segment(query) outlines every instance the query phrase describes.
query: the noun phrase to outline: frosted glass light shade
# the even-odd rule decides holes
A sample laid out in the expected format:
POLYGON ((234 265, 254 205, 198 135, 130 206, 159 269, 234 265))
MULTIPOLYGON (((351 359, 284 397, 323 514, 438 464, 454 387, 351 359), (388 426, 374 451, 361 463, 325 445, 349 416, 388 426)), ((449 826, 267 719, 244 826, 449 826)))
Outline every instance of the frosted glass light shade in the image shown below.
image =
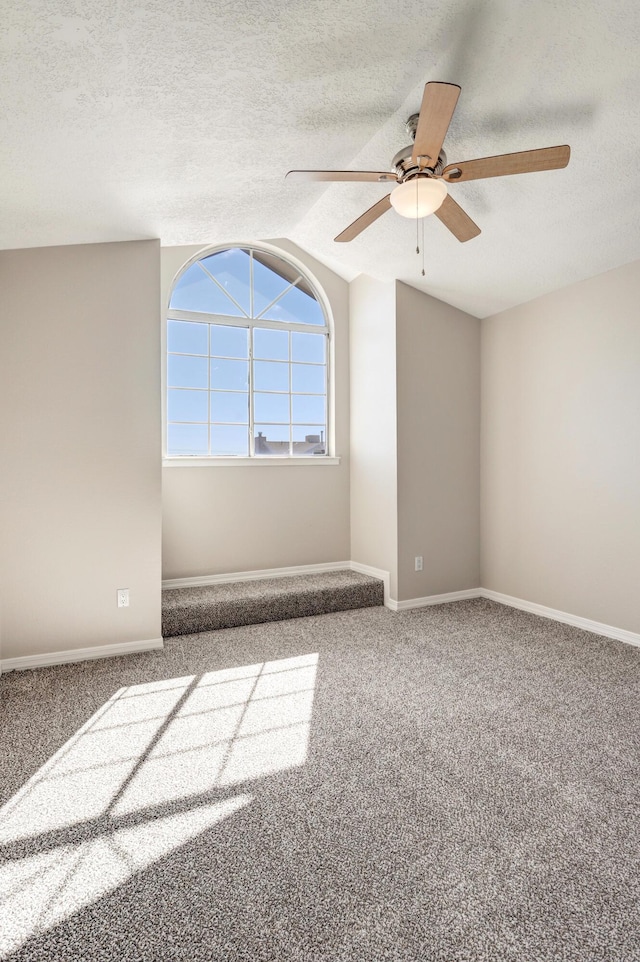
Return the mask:
POLYGON ((448 192, 447 187, 444 181, 428 177, 416 177, 399 185, 391 192, 390 201, 395 210, 402 216, 415 219, 424 217, 435 212, 442 205, 448 192))

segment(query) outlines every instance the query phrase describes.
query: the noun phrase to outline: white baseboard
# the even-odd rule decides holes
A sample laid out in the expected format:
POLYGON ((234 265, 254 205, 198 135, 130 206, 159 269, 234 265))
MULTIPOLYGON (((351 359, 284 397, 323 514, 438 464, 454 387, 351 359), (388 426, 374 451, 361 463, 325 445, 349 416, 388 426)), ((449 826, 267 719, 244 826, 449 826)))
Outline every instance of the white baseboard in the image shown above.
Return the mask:
POLYGON ((36 668, 130 654, 164 648, 164 643, 162 638, 128 642, 34 655, 2 659, 0 664, 2 673, 11 671, 36 668))
POLYGON ((336 570, 350 569, 353 564, 349 561, 313 564, 238 572, 163 580, 162 589, 170 589, 188 587, 197 587, 234 582, 286 577, 305 574, 321 573, 336 570))
POLYGON ((376 578, 383 581, 384 589, 384 605, 388 607, 392 610, 397 610, 393 607, 396 603, 390 596, 390 573, 385 570, 377 568, 357 562, 351 561, 349 565, 350 570, 376 578))
MULTIPOLYGON (((605 624, 488 589, 474 588, 401 601, 390 598, 390 572, 355 562, 346 561, 235 573, 198 578, 176 579, 162 583, 167 588, 205 585, 271 577, 285 577, 290 575, 337 570, 351 570, 379 578, 384 583, 384 605, 396 612, 476 598, 484 598, 606 637, 640 647, 640 634, 605 624)), ((159 638, 3 659, 0 663, 0 673, 104 658, 160 649, 164 647, 163 638, 159 638)))
MULTIPOLYGON (((606 637, 640 647, 640 634, 548 607, 484 588, 476 588, 400 601, 385 598, 385 603, 392 611, 402 611, 470 599, 484 598, 540 616, 579 628, 606 637)), ((364 572, 380 577, 382 573, 376 573, 375 569, 370 569, 364 572)), ((356 570, 364 570, 366 566, 359 566, 356 570)))
POLYGON ((163 580, 162 589, 170 589, 192 587, 198 587, 242 581, 247 581, 271 578, 277 578, 341 570, 351 570, 377 578, 383 581, 384 587, 384 604, 392 608, 397 603, 390 598, 390 575, 388 571, 351 561, 334 562, 313 564, 227 573, 215 575, 200 576, 163 580))
POLYGON ((573 626, 606 637, 621 641, 636 646, 640 646, 640 634, 601 623, 562 611, 551 608, 488 589, 479 589, 481 597, 543 617, 573 626))
POLYGON ((478 598, 482 596, 482 589, 478 588, 472 588, 434 595, 400 601, 390 600, 389 607, 395 611, 401 611, 448 603, 465 600, 478 598))

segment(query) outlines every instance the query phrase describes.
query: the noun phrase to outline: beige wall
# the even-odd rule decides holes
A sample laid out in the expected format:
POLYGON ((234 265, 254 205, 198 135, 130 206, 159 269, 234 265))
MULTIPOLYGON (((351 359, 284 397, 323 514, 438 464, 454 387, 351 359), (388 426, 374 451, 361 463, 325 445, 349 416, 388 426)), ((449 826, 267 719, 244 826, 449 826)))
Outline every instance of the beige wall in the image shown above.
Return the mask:
POLYGON ((480 515, 479 492, 480 464, 480 320, 398 281, 396 293, 397 411, 398 435, 398 600, 404 600, 480 586, 480 515), (424 571, 415 572, 415 556, 424 557, 424 571))
POLYGON ((1 328, 0 362, 1 436, 0 581, 3 593, 3 659, 160 637, 160 514, 159 243, 147 241, 0 252, 1 328), (130 608, 117 609, 116 589, 130 588, 130 608))
POLYGON ((397 599, 397 568, 398 546, 396 384, 396 336, 395 285, 361 275, 350 284, 351 398, 351 560, 390 572, 390 592, 392 598, 397 599))
MULTIPOLYGON (((301 261, 327 295, 333 316, 335 355, 335 452, 341 459, 340 465, 265 465, 164 467, 163 472, 163 578, 168 579, 268 568, 349 560, 350 555, 349 534, 349 393, 348 284, 289 241, 276 240, 269 243, 301 261)), ((174 275, 199 247, 163 248, 162 253, 162 304, 165 311, 174 275)))
POLYGON ((627 630, 640 632, 640 261, 547 295, 482 322, 482 582, 484 587, 627 630))
MULTIPOLYGON (((164 469, 164 576, 169 578, 351 559, 391 572, 391 596, 400 600, 453 591, 477 585, 632 631, 640 631, 638 580, 640 569, 640 261, 482 321, 481 576, 478 580, 478 320, 407 286, 358 277, 350 286, 287 241, 272 242, 305 263, 329 296, 335 323, 336 449, 341 465, 164 469), (412 559, 424 556, 424 572, 415 573, 412 559), (349 415, 349 355, 351 351, 351 419, 349 415)), ((173 275, 196 248, 164 249, 161 286, 158 242, 153 241, 0 252, 1 322, 0 366, 2 470, 0 512, 3 658, 156 638, 160 635, 160 333, 165 302, 173 275), (116 588, 130 588, 131 607, 116 608, 116 588)))

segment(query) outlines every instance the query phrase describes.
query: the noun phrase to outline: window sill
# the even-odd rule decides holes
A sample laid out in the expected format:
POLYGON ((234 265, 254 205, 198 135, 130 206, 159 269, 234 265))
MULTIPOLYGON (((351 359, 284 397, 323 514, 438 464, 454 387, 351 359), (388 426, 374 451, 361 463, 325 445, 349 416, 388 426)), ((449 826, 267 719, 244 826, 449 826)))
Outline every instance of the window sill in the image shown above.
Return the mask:
POLYGON ((248 466, 252 467, 263 466, 273 467, 278 466, 334 466, 340 464, 342 458, 329 456, 315 457, 293 457, 289 458, 264 456, 255 458, 247 457, 221 457, 215 458, 193 457, 182 457, 163 458, 162 467, 229 467, 248 466))

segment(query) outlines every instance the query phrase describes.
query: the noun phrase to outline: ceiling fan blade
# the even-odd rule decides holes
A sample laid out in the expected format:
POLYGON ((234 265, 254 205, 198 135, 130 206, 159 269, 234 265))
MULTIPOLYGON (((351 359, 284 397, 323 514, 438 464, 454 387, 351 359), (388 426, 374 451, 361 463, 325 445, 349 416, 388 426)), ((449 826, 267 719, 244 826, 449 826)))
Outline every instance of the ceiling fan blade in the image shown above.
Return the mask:
POLYGON ((351 241, 383 214, 391 208, 390 195, 386 195, 358 218, 351 224, 340 234, 333 239, 337 242, 346 242, 351 241))
POLYGON ((458 85, 439 82, 429 82, 425 86, 415 137, 412 160, 421 167, 435 167, 460 94, 461 89, 458 85))
POLYGON ((567 166, 570 158, 570 149, 568 145, 551 147, 506 154, 473 160, 456 164, 450 164, 444 168, 442 176, 446 181, 459 182, 478 179, 563 168, 567 166))
POLYGON ((285 176, 286 179, 296 182, 321 181, 339 182, 340 181, 357 181, 380 182, 392 181, 397 182, 397 177, 395 173, 387 171, 380 172, 374 171, 327 171, 305 170, 291 170, 285 176))
POLYGON ((448 195, 440 207, 434 212, 436 217, 449 229, 460 242, 465 242, 477 236, 481 233, 480 229, 452 197, 448 195))

